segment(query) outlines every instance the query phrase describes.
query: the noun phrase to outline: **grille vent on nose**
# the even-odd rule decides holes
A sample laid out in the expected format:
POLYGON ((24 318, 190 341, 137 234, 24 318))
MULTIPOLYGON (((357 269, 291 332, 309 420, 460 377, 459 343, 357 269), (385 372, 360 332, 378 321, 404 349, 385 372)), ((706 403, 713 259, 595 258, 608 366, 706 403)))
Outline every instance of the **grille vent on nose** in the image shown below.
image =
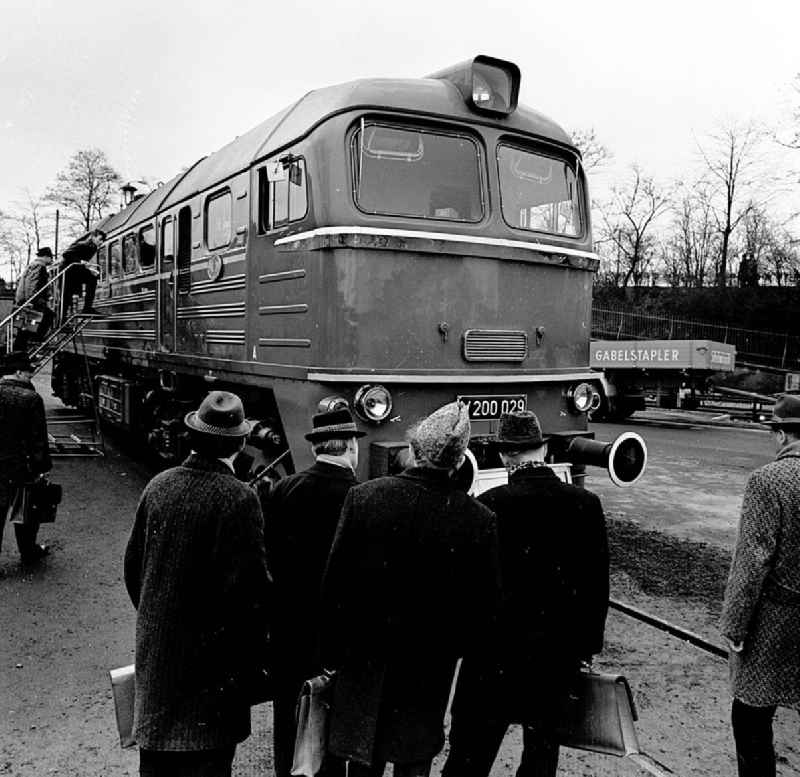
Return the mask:
POLYGON ((464 334, 464 358, 468 361, 493 361, 522 362, 528 355, 528 343, 527 334, 522 331, 469 329, 464 334))

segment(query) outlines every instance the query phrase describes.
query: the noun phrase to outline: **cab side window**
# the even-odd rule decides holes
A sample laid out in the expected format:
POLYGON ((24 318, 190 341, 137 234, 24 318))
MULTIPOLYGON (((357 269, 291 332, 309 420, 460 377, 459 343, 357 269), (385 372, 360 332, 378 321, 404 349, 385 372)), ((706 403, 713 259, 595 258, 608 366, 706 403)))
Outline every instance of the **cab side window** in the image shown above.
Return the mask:
POLYGON ((286 225, 304 218, 307 212, 308 204, 307 178, 305 160, 297 157, 290 157, 271 162, 258 170, 259 206, 259 231, 263 233, 286 225))
POLYGON ((122 268, 125 275, 135 272, 137 269, 137 244, 136 237, 132 232, 123 238, 123 261, 122 268))
POLYGON ((120 242, 118 240, 114 240, 109 247, 109 269, 111 278, 119 278, 122 273, 122 262, 120 242))
POLYGON ((205 234, 207 247, 211 250, 222 248, 229 246, 232 236, 232 199, 230 191, 227 190, 210 196, 206 202, 205 234))
POLYGON ((108 248, 104 245, 98 250, 98 265, 100 273, 99 280, 100 285, 108 281, 108 248))
POLYGON ((171 217, 167 217, 162 221, 161 230, 161 237, 160 254, 162 259, 169 258, 173 258, 174 254, 174 221, 171 217))
POLYGON ((155 227, 151 224, 149 224, 139 230, 138 238, 139 258, 140 267, 143 271, 150 269, 155 265, 156 239, 155 227))

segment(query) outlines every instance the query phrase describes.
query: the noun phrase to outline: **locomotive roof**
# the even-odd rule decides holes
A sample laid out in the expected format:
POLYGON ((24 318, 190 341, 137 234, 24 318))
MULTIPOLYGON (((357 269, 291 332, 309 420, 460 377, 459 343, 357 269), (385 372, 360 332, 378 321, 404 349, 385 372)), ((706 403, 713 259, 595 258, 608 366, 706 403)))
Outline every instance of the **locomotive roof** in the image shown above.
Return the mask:
POLYGON ((225 180, 249 167, 255 162, 280 150, 306 135, 325 119, 342 112, 355 109, 395 111, 444 117, 465 122, 490 124, 537 137, 573 148, 570 137, 559 125, 539 112, 521 105, 509 116, 485 117, 470 111, 459 91, 450 81, 434 78, 419 79, 363 79, 311 91, 297 101, 208 156, 200 159, 195 164, 116 214, 108 217, 96 225, 107 233, 147 220, 160 210, 176 204, 225 180))

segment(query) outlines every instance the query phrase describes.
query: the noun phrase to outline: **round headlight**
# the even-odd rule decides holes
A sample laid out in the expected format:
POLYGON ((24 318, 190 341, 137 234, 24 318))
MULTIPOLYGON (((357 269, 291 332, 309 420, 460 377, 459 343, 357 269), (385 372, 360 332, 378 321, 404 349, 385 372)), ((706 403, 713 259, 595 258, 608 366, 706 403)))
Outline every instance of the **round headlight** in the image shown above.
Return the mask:
POLYGON ((319 401, 317 408, 317 413, 333 412, 331 411, 342 409, 349 409, 348 401, 343 397, 334 395, 326 397, 319 401))
POLYGON ((587 412, 592 406, 594 394, 594 390, 590 384, 584 382, 572 387, 569 392, 568 396, 575 410, 581 413, 587 412))
POLYGON ((358 416, 364 420, 376 423, 384 422, 392 411, 392 400, 390 392, 383 385, 364 385, 357 391, 354 401, 354 408, 358 416))

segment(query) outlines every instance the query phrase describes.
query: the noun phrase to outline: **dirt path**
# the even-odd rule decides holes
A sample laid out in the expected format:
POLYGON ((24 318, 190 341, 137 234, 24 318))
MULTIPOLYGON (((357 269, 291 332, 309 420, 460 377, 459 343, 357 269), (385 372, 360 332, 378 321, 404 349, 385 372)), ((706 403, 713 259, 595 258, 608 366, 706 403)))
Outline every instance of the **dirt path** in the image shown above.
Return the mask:
MULTIPOLYGON (((0 567, 0 775, 17 777, 137 775, 136 751, 119 749, 106 670, 132 661, 134 616, 122 582, 122 557, 137 499, 150 472, 113 450, 106 459, 58 459, 52 477, 64 486, 65 498, 56 523, 41 529, 41 539, 53 547, 53 554, 34 572, 19 567, 11 528, 6 528, 0 567)), ((627 675, 634 689, 640 716, 638 731, 642 749, 680 774, 730 777, 735 771, 729 726, 725 663, 614 612, 608 621, 607 646, 597 667, 627 675)), ((610 512, 614 596, 717 640, 715 627, 728 560, 725 550, 648 531, 632 521, 633 515, 610 512)), ((263 705, 254 712, 254 736, 239 750, 236 775, 271 775, 271 705, 263 705)), ((562 756, 560 775, 641 775, 639 768, 625 760, 570 751, 562 756)), ((778 773, 783 777, 800 773, 800 743, 797 714, 780 709, 776 726, 776 743, 781 756, 778 773)), ((493 771, 493 777, 512 775, 518 763, 520 731, 511 729, 493 771)), ((436 775, 445 754, 437 760, 436 775)))

